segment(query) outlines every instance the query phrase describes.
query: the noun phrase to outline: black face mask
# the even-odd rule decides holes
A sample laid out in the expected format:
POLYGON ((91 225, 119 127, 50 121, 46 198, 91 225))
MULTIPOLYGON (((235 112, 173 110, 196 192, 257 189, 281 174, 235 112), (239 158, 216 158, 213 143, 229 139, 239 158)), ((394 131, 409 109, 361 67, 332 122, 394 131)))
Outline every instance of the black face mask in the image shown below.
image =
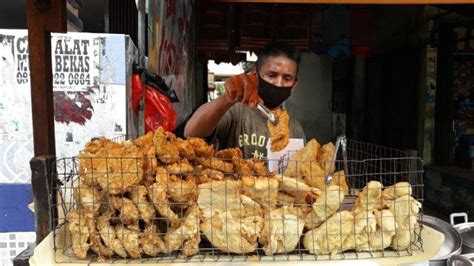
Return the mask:
POLYGON ((270 109, 274 109, 281 105, 284 101, 290 97, 292 88, 294 86, 288 87, 282 87, 276 86, 266 81, 257 74, 258 80, 258 94, 263 101, 264 101, 264 105, 270 109))

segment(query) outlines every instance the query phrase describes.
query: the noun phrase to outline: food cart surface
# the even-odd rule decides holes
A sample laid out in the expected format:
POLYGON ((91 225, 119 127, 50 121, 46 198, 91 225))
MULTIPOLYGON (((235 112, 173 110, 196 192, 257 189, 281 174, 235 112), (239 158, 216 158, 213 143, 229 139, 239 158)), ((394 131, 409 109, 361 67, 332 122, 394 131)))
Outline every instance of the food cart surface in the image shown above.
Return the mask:
MULTIPOLYGON (((273 256, 268 256, 256 257, 253 259, 250 255, 247 261, 243 261, 238 258, 230 262, 230 258, 228 259, 221 257, 221 261, 214 262, 214 259, 210 256, 205 259, 201 262, 199 255, 186 261, 189 262, 176 262, 161 260, 157 263, 156 259, 130 260, 121 260, 98 262, 90 262, 87 260, 79 260, 72 257, 67 257, 59 251, 55 256, 54 252, 53 233, 51 233, 36 247, 34 253, 29 262, 31 266, 38 265, 66 265, 70 266, 91 265, 106 265, 123 266, 150 264, 175 265, 200 265, 204 263, 211 263, 214 265, 230 265, 259 264, 288 265, 288 263, 302 265, 349 265, 353 266, 364 265, 406 265, 410 264, 423 265, 428 265, 428 260, 436 255, 444 241, 444 234, 425 225, 421 234, 424 252, 414 251, 412 256, 393 257, 363 258, 363 254, 359 254, 360 259, 328 260, 328 256, 319 256, 317 261, 313 260, 307 260, 301 261, 299 255, 285 255, 275 256, 275 261, 273 256), (61 261, 73 261, 66 263, 61 261)), ((57 230, 64 230, 62 228, 57 230)))

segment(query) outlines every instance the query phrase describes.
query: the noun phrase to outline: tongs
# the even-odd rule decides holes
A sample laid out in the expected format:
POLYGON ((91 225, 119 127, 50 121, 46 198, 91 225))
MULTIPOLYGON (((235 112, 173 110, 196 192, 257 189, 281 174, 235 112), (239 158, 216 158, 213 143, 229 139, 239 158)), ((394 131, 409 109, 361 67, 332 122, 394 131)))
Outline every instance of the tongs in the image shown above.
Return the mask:
POLYGON ((334 154, 331 163, 331 167, 325 167, 325 183, 328 184, 331 182, 332 178, 332 174, 328 173, 329 169, 331 169, 335 165, 337 158, 339 149, 341 147, 344 166, 345 174, 348 174, 347 155, 347 139, 345 135, 340 135, 337 139, 334 154))
POLYGON ((257 109, 263 114, 267 117, 268 120, 274 124, 276 124, 278 122, 278 118, 275 114, 271 113, 269 109, 263 105, 259 103, 257 105, 257 109))

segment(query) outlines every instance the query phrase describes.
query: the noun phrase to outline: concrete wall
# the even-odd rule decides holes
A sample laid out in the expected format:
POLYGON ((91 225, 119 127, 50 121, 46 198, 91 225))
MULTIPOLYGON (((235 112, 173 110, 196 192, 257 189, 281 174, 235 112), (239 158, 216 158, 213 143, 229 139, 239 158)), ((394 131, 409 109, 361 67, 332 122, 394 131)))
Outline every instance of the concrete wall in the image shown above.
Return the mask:
POLYGON ((177 114, 177 125, 181 124, 192 112, 193 103, 195 98, 195 71, 194 66, 195 60, 194 17, 195 15, 193 11, 194 5, 192 1, 178 1, 175 3, 157 0, 152 0, 150 4, 151 13, 150 14, 149 26, 154 29, 151 38, 151 45, 149 53, 148 69, 162 77, 170 88, 175 91, 179 99, 179 103, 174 103, 173 106, 177 114), (170 10, 172 4, 174 12, 167 17, 166 12, 170 10))
POLYGON ((335 137, 332 133, 332 113, 330 107, 330 103, 332 95, 332 59, 328 56, 319 56, 309 53, 303 53, 299 73, 299 82, 291 97, 286 102, 286 107, 294 119, 299 120, 306 134, 308 140, 315 137, 321 143, 325 143, 330 140, 333 141, 335 137))

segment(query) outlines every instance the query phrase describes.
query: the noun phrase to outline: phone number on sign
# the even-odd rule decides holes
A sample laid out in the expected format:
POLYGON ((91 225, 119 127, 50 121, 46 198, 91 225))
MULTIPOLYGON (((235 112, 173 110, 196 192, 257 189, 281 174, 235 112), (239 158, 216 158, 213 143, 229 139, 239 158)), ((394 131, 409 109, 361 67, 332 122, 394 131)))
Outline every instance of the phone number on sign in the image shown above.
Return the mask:
POLYGON ((90 74, 86 73, 68 73, 70 74, 62 73, 54 73, 53 80, 54 85, 60 86, 63 85, 91 85, 90 78, 90 74))

